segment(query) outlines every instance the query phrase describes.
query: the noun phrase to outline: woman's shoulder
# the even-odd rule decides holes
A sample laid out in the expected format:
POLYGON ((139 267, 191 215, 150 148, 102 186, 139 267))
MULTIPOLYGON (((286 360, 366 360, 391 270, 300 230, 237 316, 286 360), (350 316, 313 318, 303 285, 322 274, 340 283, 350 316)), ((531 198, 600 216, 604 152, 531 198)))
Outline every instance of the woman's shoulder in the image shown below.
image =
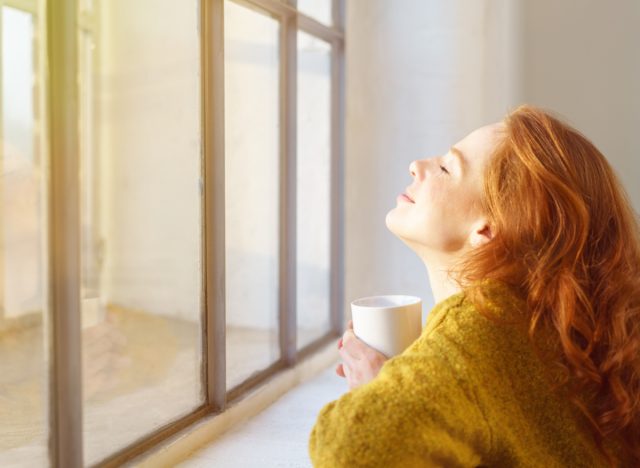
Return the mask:
POLYGON ((425 330, 430 331, 444 325, 453 326, 460 325, 498 327, 524 325, 527 321, 526 301, 515 287, 499 281, 487 279, 475 284, 471 287, 447 298, 434 306, 425 323, 425 330))
POLYGON ((449 347, 455 347, 473 354, 477 357, 528 346, 528 316, 526 308, 526 302, 513 286, 494 280, 485 280, 472 288, 453 295, 437 304, 429 314, 421 336, 422 346, 433 346, 435 342, 443 342, 449 347))

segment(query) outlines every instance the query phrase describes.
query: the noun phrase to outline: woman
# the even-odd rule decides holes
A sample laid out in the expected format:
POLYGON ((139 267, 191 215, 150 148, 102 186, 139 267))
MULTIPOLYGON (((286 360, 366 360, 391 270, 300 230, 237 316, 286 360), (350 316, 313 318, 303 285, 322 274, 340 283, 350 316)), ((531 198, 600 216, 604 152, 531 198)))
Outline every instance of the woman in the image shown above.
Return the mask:
POLYGON ((442 156, 413 162, 409 168, 414 180, 385 219, 388 228, 421 257, 427 269, 436 303, 419 338, 400 355, 388 360, 356 338, 350 325, 339 343, 342 361, 336 372, 347 379, 350 391, 321 409, 309 440, 310 457, 316 467, 367 466, 542 466, 549 467, 640 466, 640 242, 638 224, 621 185, 603 155, 579 132, 538 108, 522 105, 500 122, 472 132, 442 156))

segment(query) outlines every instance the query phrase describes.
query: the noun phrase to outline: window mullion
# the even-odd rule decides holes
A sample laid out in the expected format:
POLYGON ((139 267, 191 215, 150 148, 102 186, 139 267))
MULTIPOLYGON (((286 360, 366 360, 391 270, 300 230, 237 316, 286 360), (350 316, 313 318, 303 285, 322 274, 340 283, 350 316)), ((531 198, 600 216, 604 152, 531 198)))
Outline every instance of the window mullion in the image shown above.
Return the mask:
POLYGON ((343 40, 343 33, 335 27, 329 27, 324 25, 318 21, 301 13, 298 13, 298 25, 301 30, 311 35, 315 36, 328 42, 331 42, 343 40))
POLYGON ((207 403, 216 411, 223 411, 226 405, 226 338, 225 223, 225 154, 224 131, 225 127, 224 94, 224 35, 223 0, 204 0, 201 4, 202 12, 201 37, 203 118, 204 196, 204 260, 205 308, 204 349, 203 364, 205 368, 207 403))
POLYGON ((296 283, 296 174, 297 111, 297 19, 295 14, 282 17, 281 50, 281 113, 281 161, 280 258, 280 303, 279 312, 281 357, 287 367, 296 363, 297 342, 296 283))
MULTIPOLYGON (((331 204, 330 265, 331 277, 330 290, 331 328, 336 334, 341 335, 344 325, 344 210, 344 159, 343 155, 344 143, 344 42, 337 38, 332 41, 331 58, 331 188, 331 204)), ((332 9, 334 27, 344 32, 344 0, 333 0, 332 9)))
POLYGON ((77 55, 77 24, 75 0, 47 2, 47 43, 49 70, 48 107, 49 115, 50 198, 49 234, 50 270, 51 352, 50 377, 51 381, 50 402, 50 438, 51 458, 54 466, 67 467, 83 467, 82 411, 81 340, 80 291, 79 167, 78 151, 79 147, 78 120, 77 55))

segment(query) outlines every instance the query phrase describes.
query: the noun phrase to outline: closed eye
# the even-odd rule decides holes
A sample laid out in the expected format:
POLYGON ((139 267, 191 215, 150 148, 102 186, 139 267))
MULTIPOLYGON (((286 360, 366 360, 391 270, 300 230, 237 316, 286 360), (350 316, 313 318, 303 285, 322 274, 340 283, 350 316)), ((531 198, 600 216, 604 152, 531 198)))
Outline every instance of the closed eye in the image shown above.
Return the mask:
POLYGON ((447 173, 445 174, 449 174, 449 172, 445 167, 441 165, 440 167, 441 171, 447 173))

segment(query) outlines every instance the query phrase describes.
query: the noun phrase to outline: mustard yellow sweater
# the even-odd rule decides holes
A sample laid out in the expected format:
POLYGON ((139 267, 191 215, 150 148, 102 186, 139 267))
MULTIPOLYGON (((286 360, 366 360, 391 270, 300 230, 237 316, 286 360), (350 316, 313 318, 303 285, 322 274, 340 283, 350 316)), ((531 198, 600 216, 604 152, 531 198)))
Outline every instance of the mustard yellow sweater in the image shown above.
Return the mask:
MULTIPOLYGON (((349 392, 322 408, 310 435, 309 452, 314 466, 319 468, 360 467, 470 467, 480 466, 501 467, 595 467, 606 466, 572 406, 550 392, 541 364, 528 341, 525 327, 497 325, 480 315, 462 292, 437 303, 429 314, 421 336, 401 354, 385 362, 377 377, 368 383, 349 392)), ((484 281, 483 285, 491 298, 489 309, 500 317, 506 317, 526 304, 505 285, 494 281, 484 281)))

